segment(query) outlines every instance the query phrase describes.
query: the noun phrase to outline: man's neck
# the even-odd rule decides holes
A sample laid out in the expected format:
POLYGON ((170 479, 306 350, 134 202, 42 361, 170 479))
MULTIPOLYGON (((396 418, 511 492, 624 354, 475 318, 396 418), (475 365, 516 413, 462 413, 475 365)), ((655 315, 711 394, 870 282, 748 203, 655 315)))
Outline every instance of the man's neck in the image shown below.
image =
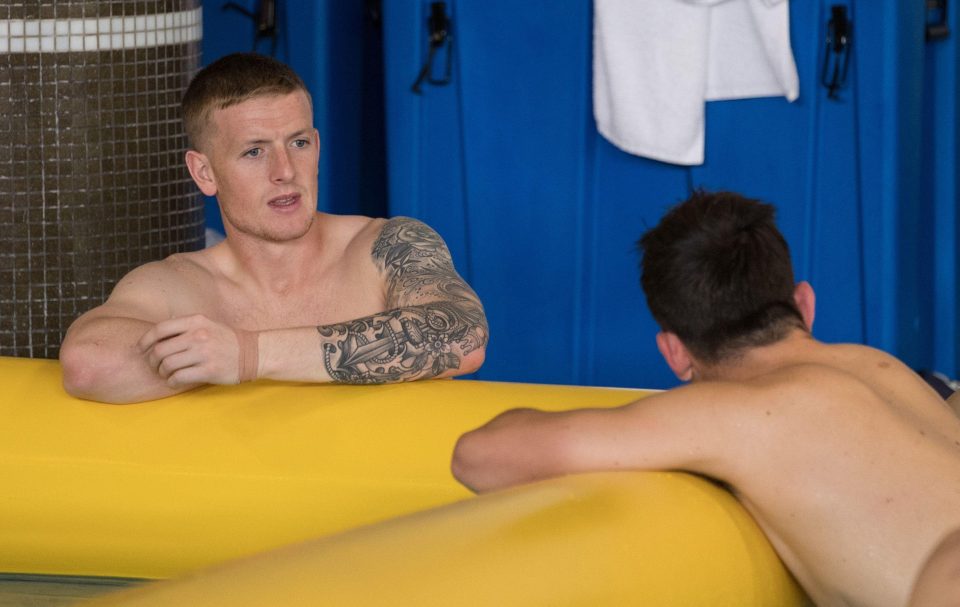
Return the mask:
POLYGON ((695 365, 694 381, 746 381, 792 365, 818 360, 819 353, 824 346, 807 332, 800 329, 794 329, 787 336, 776 342, 768 345, 749 348, 741 354, 713 365, 695 365))
POLYGON ((284 242, 271 242, 245 235, 229 236, 221 245, 227 271, 238 282, 249 280, 254 282, 264 291, 281 293, 295 287, 300 281, 311 280, 325 263, 324 254, 323 222, 318 217, 308 232, 298 239, 284 242))

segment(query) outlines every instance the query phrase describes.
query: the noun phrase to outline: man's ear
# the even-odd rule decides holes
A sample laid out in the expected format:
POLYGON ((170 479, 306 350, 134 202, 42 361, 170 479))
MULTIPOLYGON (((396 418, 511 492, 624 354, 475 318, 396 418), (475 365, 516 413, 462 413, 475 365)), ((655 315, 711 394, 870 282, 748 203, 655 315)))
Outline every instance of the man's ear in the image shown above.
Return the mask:
POLYGON ((656 341, 659 350, 670 368, 681 381, 691 381, 693 374, 693 361, 687 349, 676 334, 662 331, 657 334, 656 341))
POLYGON ((811 285, 807 281, 802 281, 796 284, 794 295, 794 300, 809 331, 812 331, 815 315, 815 294, 811 285))
POLYGON ((207 156, 195 150, 187 150, 185 157, 186 165, 194 181, 203 194, 207 196, 215 196, 217 192, 217 187, 215 178, 207 156))

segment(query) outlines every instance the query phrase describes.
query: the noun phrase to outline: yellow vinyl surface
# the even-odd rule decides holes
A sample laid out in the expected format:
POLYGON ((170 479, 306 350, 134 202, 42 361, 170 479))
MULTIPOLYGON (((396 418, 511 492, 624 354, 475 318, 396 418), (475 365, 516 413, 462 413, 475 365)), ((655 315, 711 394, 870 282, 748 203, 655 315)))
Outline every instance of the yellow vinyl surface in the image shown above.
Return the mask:
POLYGON ((16 573, 174 579, 105 598, 113 604, 150 605, 470 605, 569 605, 629 604, 795 605, 802 596, 753 521, 728 493, 697 477, 676 473, 607 473, 561 478, 476 498, 452 479, 448 463, 457 437, 508 408, 523 406, 551 409, 618 406, 643 396, 644 391, 453 380, 439 380, 380 386, 299 385, 267 382, 202 389, 160 401, 126 406, 94 404, 64 394, 56 361, 0 358, 0 573, 16 573))
POLYGON ((550 606, 689 605, 718 607, 787 606, 804 605, 804 596, 790 578, 755 524, 728 493, 697 477, 678 473, 618 472, 565 477, 516 488, 221 565, 178 580, 153 584, 93 600, 88 607, 167 607, 189 605, 240 607, 271 605, 302 607, 321 605, 437 607, 454 605, 511 607, 550 606))
POLYGON ((155 402, 121 406, 90 403, 67 396, 61 386, 60 367, 55 361, 0 357, 0 573, 18 573, 166 578, 210 564, 470 497, 471 493, 455 482, 448 467, 457 436, 510 407, 533 406, 548 409, 620 405, 644 395, 642 391, 451 380, 438 380, 379 386, 302 385, 260 382, 238 386, 210 387, 155 402))

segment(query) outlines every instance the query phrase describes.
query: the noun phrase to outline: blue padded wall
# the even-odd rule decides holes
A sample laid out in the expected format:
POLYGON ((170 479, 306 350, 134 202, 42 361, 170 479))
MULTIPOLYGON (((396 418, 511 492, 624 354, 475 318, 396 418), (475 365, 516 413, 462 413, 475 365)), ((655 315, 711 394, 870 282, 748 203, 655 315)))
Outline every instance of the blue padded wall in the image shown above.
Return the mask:
POLYGON ((957 82, 960 77, 956 34, 960 25, 957 10, 948 13, 952 36, 927 44, 924 58, 921 151, 922 182, 921 199, 926 207, 922 225, 932 228, 923 239, 926 247, 924 254, 930 261, 932 290, 928 299, 933 308, 927 311, 933 320, 933 368, 953 373, 954 377, 960 376, 960 297, 956 285, 960 284, 960 216, 958 212, 957 177, 960 173, 960 158, 957 153, 957 143, 960 139, 960 122, 958 112, 957 82))
POLYGON ((428 221, 446 237, 458 266, 482 296, 490 320, 492 337, 481 379, 665 387, 676 383, 654 348, 655 327, 638 288, 634 240, 693 187, 737 190, 778 204, 781 227, 791 245, 798 276, 813 283, 819 297, 815 335, 824 340, 868 343, 903 357, 908 364, 956 373, 957 310, 956 301, 956 48, 953 40, 924 43, 922 2, 791 2, 791 37, 801 79, 801 98, 792 104, 775 98, 708 103, 706 163, 690 170, 621 153, 596 133, 591 106, 591 2, 447 1, 454 36, 452 82, 446 86, 425 86, 419 97, 409 89, 427 53, 428 0, 385 0, 383 4, 390 214, 409 214, 428 221), (829 99, 819 81, 830 5, 845 4, 854 18, 853 57, 848 81, 837 99, 829 99))

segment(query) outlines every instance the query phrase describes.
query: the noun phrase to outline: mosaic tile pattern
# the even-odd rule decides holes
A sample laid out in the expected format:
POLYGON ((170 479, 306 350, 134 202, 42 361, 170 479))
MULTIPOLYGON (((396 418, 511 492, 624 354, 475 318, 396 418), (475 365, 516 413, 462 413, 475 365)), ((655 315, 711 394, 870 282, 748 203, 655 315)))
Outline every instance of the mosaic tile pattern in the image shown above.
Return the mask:
POLYGON ((202 20, 201 9, 160 14, 56 19, 25 19, 13 18, 0 20, 0 53, 17 53, 99 51, 151 47, 185 43, 200 40, 202 33, 202 20))
POLYGON ((65 329, 78 315, 105 300, 116 281, 133 267, 180 251, 200 249, 204 240, 203 204, 182 162, 186 141, 180 121, 179 101, 199 62, 199 23, 183 23, 184 16, 199 15, 199 0, 46 1, 8 3, 0 9, 0 37, 7 31, 7 51, 0 51, 0 136, 6 145, 0 147, 0 355, 56 358, 65 329), (107 17, 106 27, 120 26, 121 30, 96 33, 97 50, 57 52, 56 33, 87 22, 101 25, 107 17), (159 30, 180 27, 182 41, 151 46, 137 44, 137 36, 124 38, 123 27, 137 24, 140 16, 159 30), (13 52, 11 32, 24 33, 23 51, 13 52), (34 30, 36 24, 36 51, 27 51, 27 40, 34 30), (166 14, 181 14, 179 27, 166 14), (44 26, 43 19, 61 20, 44 26), (45 41, 53 38, 53 51, 45 41))

